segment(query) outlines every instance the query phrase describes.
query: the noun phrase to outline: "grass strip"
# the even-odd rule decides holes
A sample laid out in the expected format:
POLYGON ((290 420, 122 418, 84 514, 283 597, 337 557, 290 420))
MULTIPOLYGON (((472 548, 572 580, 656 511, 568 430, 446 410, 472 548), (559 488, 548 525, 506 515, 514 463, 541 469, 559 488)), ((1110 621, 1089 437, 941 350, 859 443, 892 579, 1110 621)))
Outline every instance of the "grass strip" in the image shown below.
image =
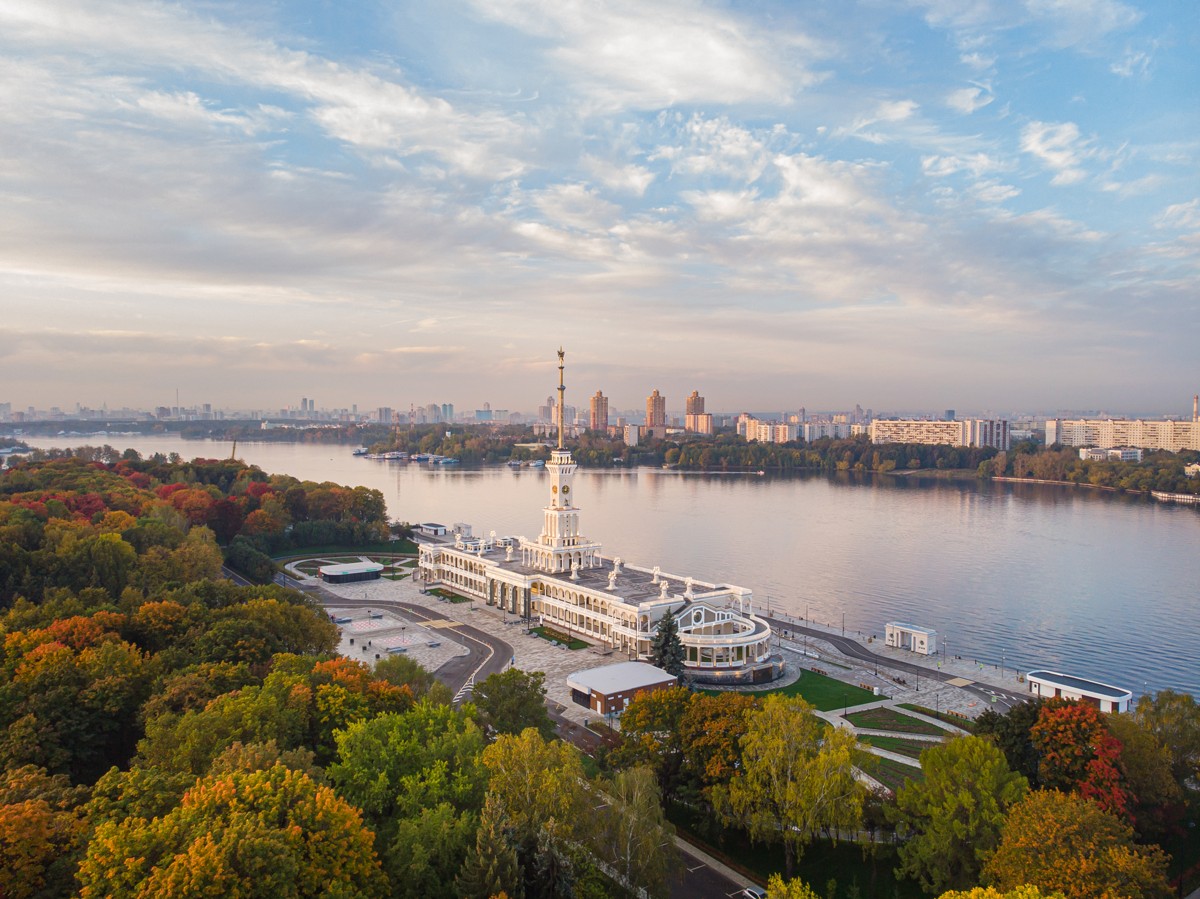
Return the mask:
POLYGON ((890 707, 882 707, 847 714, 846 719, 855 726, 860 728, 939 736, 943 735, 947 732, 937 725, 903 714, 890 707))

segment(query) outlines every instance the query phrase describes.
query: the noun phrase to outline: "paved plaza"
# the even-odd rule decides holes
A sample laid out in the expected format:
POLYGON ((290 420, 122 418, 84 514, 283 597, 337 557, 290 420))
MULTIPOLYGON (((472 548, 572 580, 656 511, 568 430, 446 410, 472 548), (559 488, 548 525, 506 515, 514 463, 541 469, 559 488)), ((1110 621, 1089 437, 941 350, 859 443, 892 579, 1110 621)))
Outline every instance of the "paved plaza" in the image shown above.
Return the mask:
MULTIPOLYGON (((512 646, 515 666, 527 671, 544 670, 547 697, 561 708, 564 716, 577 723, 597 719, 597 714, 572 702, 565 678, 577 671, 629 660, 626 656, 601 651, 599 647, 573 651, 526 632, 526 622, 510 614, 478 602, 453 603, 422 592, 419 585, 410 578, 398 581, 384 579, 346 584, 329 584, 301 576, 301 583, 317 581, 326 592, 342 597, 356 607, 382 601, 399 601, 422 607, 435 615, 434 620, 417 624, 406 621, 407 632, 433 632, 442 645, 431 650, 428 646, 412 645, 406 653, 434 672, 447 658, 467 652, 455 634, 453 624, 461 622, 498 637, 512 646)), ((341 653, 373 663, 376 650, 372 644, 365 653, 361 647, 361 635, 349 631, 344 624, 341 653), (353 646, 348 643, 351 636, 356 640, 353 646)), ((366 620, 366 612, 354 612, 355 621, 366 620)), ((385 614, 399 622, 401 616, 381 610, 378 614, 385 614)), ((329 605, 329 612, 337 614, 338 609, 329 605)), ((373 644, 376 638, 368 636, 368 640, 373 644)))

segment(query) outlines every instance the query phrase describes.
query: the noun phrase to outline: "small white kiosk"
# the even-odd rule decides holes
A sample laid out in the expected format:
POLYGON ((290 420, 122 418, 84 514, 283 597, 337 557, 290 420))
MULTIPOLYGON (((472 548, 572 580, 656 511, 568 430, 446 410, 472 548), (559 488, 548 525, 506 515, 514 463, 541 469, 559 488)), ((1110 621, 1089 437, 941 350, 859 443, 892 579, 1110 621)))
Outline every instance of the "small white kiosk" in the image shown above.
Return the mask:
POLYGON ((898 622, 888 622, 885 627, 885 644, 890 647, 905 649, 919 654, 930 655, 936 653, 937 635, 935 630, 915 626, 898 622))
POLYGON ((1127 712, 1132 698, 1132 692, 1122 688, 1083 678, 1045 670, 1028 671, 1027 678, 1031 695, 1046 698, 1059 698, 1078 701, 1092 706, 1103 712, 1127 712))

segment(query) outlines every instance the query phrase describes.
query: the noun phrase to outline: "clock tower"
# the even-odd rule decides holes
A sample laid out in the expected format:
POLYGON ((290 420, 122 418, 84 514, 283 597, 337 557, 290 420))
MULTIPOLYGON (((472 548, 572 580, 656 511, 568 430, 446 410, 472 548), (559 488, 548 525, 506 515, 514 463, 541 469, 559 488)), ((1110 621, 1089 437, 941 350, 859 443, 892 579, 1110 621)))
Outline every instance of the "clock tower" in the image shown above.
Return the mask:
POLYGON ((564 429, 563 412, 565 397, 564 368, 565 352, 560 348, 558 352, 560 382, 558 386, 557 425, 557 447, 551 452, 551 459, 546 467, 550 475, 550 500, 544 511, 544 526, 537 543, 523 543, 522 551, 526 564, 547 572, 571 572, 573 568, 591 568, 600 565, 600 545, 581 536, 579 528, 579 509, 574 506, 573 479, 577 466, 564 443, 564 429))

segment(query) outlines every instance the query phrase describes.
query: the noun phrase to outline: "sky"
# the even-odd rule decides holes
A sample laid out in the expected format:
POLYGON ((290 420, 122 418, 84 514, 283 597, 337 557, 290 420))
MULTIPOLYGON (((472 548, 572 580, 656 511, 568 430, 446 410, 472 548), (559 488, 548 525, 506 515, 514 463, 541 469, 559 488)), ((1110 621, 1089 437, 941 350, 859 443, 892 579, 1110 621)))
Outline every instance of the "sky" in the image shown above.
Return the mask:
POLYGON ((42 407, 174 405, 280 408, 310 397, 327 408, 438 403, 532 411, 555 387, 558 346, 567 349, 568 403, 603 389, 613 408, 636 408, 657 387, 675 410, 695 388, 713 409, 1062 410, 1189 413, 1200 379, 1200 19, 1194 0, 814 0, 772 3, 576 0, 89 2, 78 0, 3 0, 0 4, 0 402, 42 407))

